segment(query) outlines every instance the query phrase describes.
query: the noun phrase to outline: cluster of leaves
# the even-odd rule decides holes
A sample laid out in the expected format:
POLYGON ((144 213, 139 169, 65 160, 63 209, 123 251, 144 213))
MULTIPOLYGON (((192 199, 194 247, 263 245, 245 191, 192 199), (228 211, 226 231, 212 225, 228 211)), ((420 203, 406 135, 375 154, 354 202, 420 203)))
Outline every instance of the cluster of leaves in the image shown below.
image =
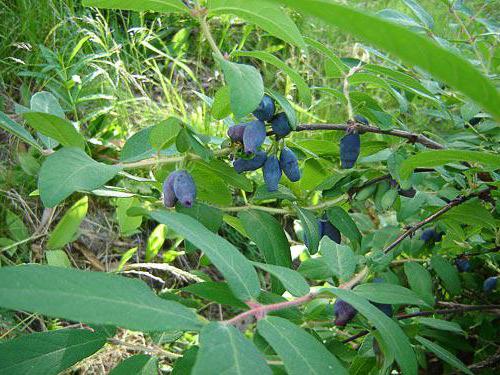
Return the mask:
MULTIPOLYGON (((211 108, 211 116, 228 126, 230 139, 216 140, 195 130, 186 119, 172 117, 132 135, 120 150, 118 163, 104 163, 93 140, 85 135, 85 121, 70 121, 54 95, 42 91, 32 96, 29 107, 18 106, 17 112, 37 134, 0 112, 0 126, 31 148, 23 168, 38 176, 38 189, 33 193, 48 211, 75 194, 86 194, 69 208, 44 243, 46 265, 30 264, 0 268, 0 307, 12 311, 25 311, 85 324, 81 329, 64 329, 25 335, 0 343, 0 373, 58 373, 100 350, 121 329, 172 335, 171 346, 181 337, 191 337, 171 371, 178 374, 331 373, 388 373, 396 368, 405 374, 416 374, 419 367, 430 369, 435 360, 470 374, 468 366, 495 353, 495 322, 498 276, 498 192, 500 95, 490 79, 448 42, 435 35, 433 17, 416 1, 404 0, 418 20, 394 10, 384 10, 377 16, 353 8, 319 0, 281 1, 208 0, 205 7, 191 1, 85 0, 85 5, 105 8, 176 13, 198 22, 226 81, 212 98, 199 95, 211 108), (144 220, 158 223, 144 256, 150 267, 173 272, 197 283, 156 294, 142 281, 118 275, 73 269, 64 248, 74 240, 88 209, 90 196, 116 199, 117 220, 123 237, 136 232, 144 220), (229 13, 257 25, 276 38, 327 60, 329 73, 342 88, 322 87, 317 90, 333 96, 348 109, 344 124, 298 124, 300 103, 308 108, 313 102, 311 89, 302 76, 267 51, 237 51, 224 56, 211 33, 208 20, 229 13), (317 41, 303 36, 282 5, 286 4, 303 15, 317 17, 400 59, 395 61, 376 49, 364 48, 379 64, 355 58, 343 59, 317 41), (449 135, 438 140, 413 132, 403 121, 413 100, 434 106, 428 118, 447 118, 455 125, 449 135), (260 60, 281 69, 296 86, 297 102, 265 87, 261 73, 254 66, 235 61, 238 57, 260 60), (215 282, 206 273, 181 270, 171 264, 182 252, 170 252, 160 259, 158 254, 166 239, 172 240, 190 256, 201 254, 200 263, 220 280, 215 282), (261 258, 251 259, 218 233, 223 222, 255 243, 261 258), (379 88, 397 101, 402 116, 386 111, 373 96, 353 87, 379 88), (220 321, 208 320, 200 300, 225 306, 220 321), (127 170, 153 167, 148 178, 132 175, 127 170), (269 148, 257 164, 260 148, 267 141, 269 148), (257 173, 251 173, 263 166, 264 184, 257 173), (269 139, 264 121, 272 122, 269 139), (275 116, 276 102, 283 111, 275 116), (468 353, 479 351, 469 362, 468 353), (247 122, 252 112, 258 120, 247 122), (348 132, 339 140, 336 132, 348 132), (251 168, 239 166, 252 161, 251 168), (289 179, 281 178, 281 168, 289 179), (345 345, 355 340, 355 348, 345 345)), ((19 248, 47 233, 29 234, 19 217, 7 210, 10 237, 0 239, 2 265, 19 248)), ((119 364, 111 373, 157 373, 158 359, 155 355, 134 355, 119 364)), ((471 39, 469 48, 483 64, 493 58, 471 39)), ((458 19, 469 11, 460 1, 454 4, 443 1, 458 19)), ((136 249, 124 254, 116 272, 122 271, 136 249)), ((487 21, 480 22, 488 30, 493 26, 487 21)))

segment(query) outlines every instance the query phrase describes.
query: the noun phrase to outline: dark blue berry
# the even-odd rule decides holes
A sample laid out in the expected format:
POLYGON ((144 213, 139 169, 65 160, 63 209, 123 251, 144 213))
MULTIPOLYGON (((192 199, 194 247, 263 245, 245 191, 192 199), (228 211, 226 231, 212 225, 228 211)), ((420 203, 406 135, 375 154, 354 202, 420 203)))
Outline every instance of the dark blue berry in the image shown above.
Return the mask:
POLYGON ((320 240, 323 236, 326 236, 338 244, 342 243, 341 242, 341 235, 339 230, 333 225, 331 223, 328 219, 323 218, 318 221, 319 229, 319 236, 320 240))
POLYGON ((354 318, 357 312, 356 309, 346 302, 340 299, 337 299, 334 304, 335 325, 343 327, 354 318))
POLYGON ((483 288, 484 292, 489 293, 493 291, 496 288, 497 284, 498 277, 494 276, 486 279, 483 284, 483 288))
POLYGON ((355 115, 354 118, 355 121, 362 124, 367 126, 369 125, 369 121, 363 116, 359 115, 355 115))
POLYGON ((239 173, 256 170, 262 167, 267 159, 267 154, 263 151, 257 151, 252 159, 247 159, 239 158, 234 161, 233 164, 234 169, 239 173))
POLYGON ((164 206, 168 208, 174 207, 177 200, 174 190, 174 180, 176 176, 178 173, 178 171, 174 171, 166 178, 163 184, 163 198, 164 206))
POLYGON ((414 198, 416 194, 416 190, 412 187, 408 189, 403 189, 399 188, 398 190, 398 194, 401 196, 403 196, 409 198, 414 198))
POLYGON ((278 136, 282 138, 288 135, 292 130, 290 126, 289 121, 287 115, 283 112, 281 112, 274 117, 271 122, 271 126, 274 133, 278 136))
POLYGON ((420 238, 421 240, 427 243, 433 240, 435 240, 434 239, 436 235, 436 231, 433 229, 427 229, 423 231, 420 238))
POLYGON ((227 132, 227 134, 233 142, 243 142, 243 136, 246 125, 247 124, 238 124, 240 125, 235 125, 230 127, 227 132))
POLYGON ((192 207, 196 197, 196 186, 192 177, 187 171, 183 170, 177 172, 177 174, 174 179, 173 187, 175 194, 177 198, 183 206, 188 208, 192 207))
POLYGON ((270 121, 272 118, 275 112, 275 104, 273 99, 267 95, 265 95, 257 108, 253 113, 254 116, 261 121, 270 121))
POLYGON ((340 144, 340 151, 341 165, 343 169, 349 169, 353 167, 357 160, 360 153, 360 137, 358 133, 354 134, 348 134, 341 139, 340 144))
POLYGON ((267 159, 263 167, 264 180, 266 184, 268 192, 278 191, 278 186, 282 173, 277 157, 273 155, 267 157, 267 159))
POLYGON ((257 120, 245 124, 245 127, 243 135, 243 139, 244 149, 245 153, 249 155, 255 153, 257 150, 263 143, 266 137, 266 130, 264 122, 257 120))
POLYGON ((472 118, 468 121, 471 126, 475 126, 479 124, 483 119, 484 118, 478 117, 474 117, 472 118))
POLYGON ((279 162, 280 166, 283 172, 291 182, 295 182, 299 181, 301 177, 301 173, 299 167, 297 158, 293 151, 286 147, 285 146, 281 152, 279 162))
POLYGON ((471 269, 471 265, 468 259, 464 258, 459 258, 455 260, 455 264, 459 272, 467 272, 471 269))

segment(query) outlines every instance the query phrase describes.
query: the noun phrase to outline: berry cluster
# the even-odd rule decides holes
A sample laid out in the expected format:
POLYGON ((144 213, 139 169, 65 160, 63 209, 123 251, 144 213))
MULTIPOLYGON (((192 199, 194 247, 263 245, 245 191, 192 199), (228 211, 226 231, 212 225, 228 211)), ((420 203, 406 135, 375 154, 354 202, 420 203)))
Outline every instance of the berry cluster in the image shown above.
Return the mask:
POLYGON ((196 197, 196 185, 191 175, 185 170, 178 170, 171 173, 165 180, 163 184, 163 199, 165 207, 173 208, 178 200, 183 206, 188 208, 192 207, 196 197))
POLYGON ((243 144, 243 154, 234 161, 233 166, 238 173, 253 171, 262 168, 265 183, 269 192, 277 191, 279 182, 283 172, 291 182, 296 182, 300 180, 301 176, 297 158, 293 151, 286 147, 282 147, 278 160, 277 153, 266 153, 260 149, 266 138, 266 122, 270 123, 277 140, 287 136, 292 130, 287 116, 283 111, 275 115, 276 108, 274 100, 266 94, 258 107, 253 113, 257 120, 235 125, 229 128, 227 133, 232 142, 243 144))

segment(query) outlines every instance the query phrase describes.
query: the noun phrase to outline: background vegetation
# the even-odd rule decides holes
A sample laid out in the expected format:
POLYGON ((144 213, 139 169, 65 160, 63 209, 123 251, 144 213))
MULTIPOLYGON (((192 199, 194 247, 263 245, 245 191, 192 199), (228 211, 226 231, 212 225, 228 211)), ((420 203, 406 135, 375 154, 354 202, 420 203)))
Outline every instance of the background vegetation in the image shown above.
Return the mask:
MULTIPOLYGON (((48 92, 56 98, 68 120, 78 123, 95 160, 108 163, 118 162, 125 142, 131 135, 176 115, 198 132, 201 140, 215 149, 225 145, 230 118, 214 120, 210 106, 215 93, 225 84, 223 77, 197 21, 185 15, 98 9, 83 6, 79 0, 0 0, 0 110, 17 123, 23 123, 22 112, 32 106, 35 93, 48 92)), ((338 205, 349 212, 364 239, 356 246, 350 237, 347 242, 370 263, 372 274, 396 282, 405 278, 404 262, 413 261, 432 270, 435 298, 443 303, 435 308, 456 308, 459 314, 446 319, 454 328, 430 327, 422 323, 404 326, 409 336, 418 333, 444 346, 474 371, 494 374, 498 369, 499 350, 498 327, 498 291, 486 294, 481 287, 487 277, 499 275, 498 165, 482 169, 475 164, 439 166, 437 174, 419 174, 412 181, 419 193, 413 202, 398 198, 385 208, 374 190, 364 198, 351 199, 363 184, 393 171, 388 160, 398 150, 422 151, 423 145, 407 145, 402 139, 369 133, 364 134, 358 167, 361 174, 343 185, 331 177, 346 176, 340 169, 338 143, 343 134, 335 131, 294 132, 287 144, 299 152, 304 180, 286 186, 304 207, 321 205, 326 199, 338 199, 338 205), (431 245, 420 240, 421 228, 403 242, 397 258, 386 259, 371 250, 387 248, 403 231, 457 198, 475 194, 486 185, 491 196, 472 204, 434 225, 446 233, 442 242, 431 245), (451 265, 465 254, 473 270, 454 275, 452 282, 430 265, 430 258, 438 253, 451 265), (476 304, 491 307, 464 315, 462 308, 476 304)), ((33 262, 96 271, 116 271, 133 278, 140 278, 158 291, 168 291, 169 299, 180 299, 209 320, 229 319, 241 311, 241 301, 222 301, 179 290, 202 279, 223 280, 215 268, 168 226, 125 213, 144 199, 159 198, 158 184, 175 166, 152 165, 152 170, 134 170, 132 178, 123 175, 101 191, 88 196, 88 201, 77 193, 53 209, 44 208, 36 191, 39 169, 47 156, 0 128, 0 263, 1 267, 33 262), (85 212, 59 253, 47 253, 47 242, 66 212, 85 212), (145 263, 159 264, 156 270, 133 266, 145 263)), ((355 112, 362 111, 370 98, 392 118, 395 127, 428 137, 444 147, 498 156, 500 132, 497 120, 465 96, 417 68, 404 65, 395 57, 365 44, 353 36, 312 17, 289 11, 302 34, 322 44, 351 68, 360 61, 407 73, 416 79, 430 97, 400 88, 389 90, 376 81, 354 80, 350 86, 369 97, 353 103, 355 112)), ((313 92, 310 106, 301 101, 296 82, 282 70, 255 58, 241 57, 236 60, 255 66, 263 76, 265 87, 277 91, 292 102, 300 124, 345 124, 350 114, 341 98, 344 81, 326 57, 315 51, 308 53, 273 36, 256 25, 228 14, 210 19, 210 30, 220 49, 229 55, 237 51, 269 51, 302 77, 313 92)), ((395 19, 404 26, 421 33, 467 59, 497 86, 500 69, 500 8, 496 1, 419 1, 436 22, 431 30, 412 23, 416 16, 402 0, 356 0, 347 5, 395 19)), ((290 242, 294 266, 316 286, 333 277, 310 275, 304 265, 311 256, 304 248, 301 223, 287 204, 271 199, 257 199, 250 193, 230 191, 225 184, 210 183, 211 175, 197 177, 208 185, 204 191, 199 184, 200 200, 225 212, 218 232, 252 261, 263 261, 265 257, 237 219, 235 205, 262 204, 277 217, 290 242)), ((158 357, 161 371, 170 372, 179 357, 197 344, 197 334, 174 331, 152 334, 120 329, 102 350, 67 371, 103 374, 132 354, 145 353, 158 357)), ((345 329, 322 327, 333 318, 331 303, 321 300, 306 306, 304 326, 329 343, 326 347, 344 362, 357 361, 351 373, 367 373, 381 367, 388 371, 392 363, 376 366, 381 359, 361 336, 352 338, 370 326, 364 319, 345 329), (346 339, 350 342, 341 348, 336 344, 346 339)), ((0 309, 0 342, 34 333, 81 325, 32 313, 0 309)), ((429 374, 456 371, 428 350, 422 350, 419 363, 429 374)), ((257 187, 263 184, 259 172, 250 176, 257 187)), ((400 313, 410 314, 416 310, 401 308, 400 313)), ((264 351, 265 341, 257 345, 264 351)))

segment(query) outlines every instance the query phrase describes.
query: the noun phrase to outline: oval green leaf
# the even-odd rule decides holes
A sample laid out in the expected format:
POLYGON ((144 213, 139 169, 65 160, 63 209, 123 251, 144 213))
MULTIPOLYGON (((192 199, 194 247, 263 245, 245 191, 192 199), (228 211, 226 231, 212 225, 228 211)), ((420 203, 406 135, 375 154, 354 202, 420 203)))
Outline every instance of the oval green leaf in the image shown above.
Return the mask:
POLYGON ((191 310, 176 302, 168 301, 158 297, 141 281, 110 274, 47 266, 29 265, 0 268, 0 306, 8 309, 28 311, 65 319, 92 324, 114 325, 133 330, 148 331, 160 331, 172 329, 185 330, 199 330, 203 324, 201 319, 191 310))

